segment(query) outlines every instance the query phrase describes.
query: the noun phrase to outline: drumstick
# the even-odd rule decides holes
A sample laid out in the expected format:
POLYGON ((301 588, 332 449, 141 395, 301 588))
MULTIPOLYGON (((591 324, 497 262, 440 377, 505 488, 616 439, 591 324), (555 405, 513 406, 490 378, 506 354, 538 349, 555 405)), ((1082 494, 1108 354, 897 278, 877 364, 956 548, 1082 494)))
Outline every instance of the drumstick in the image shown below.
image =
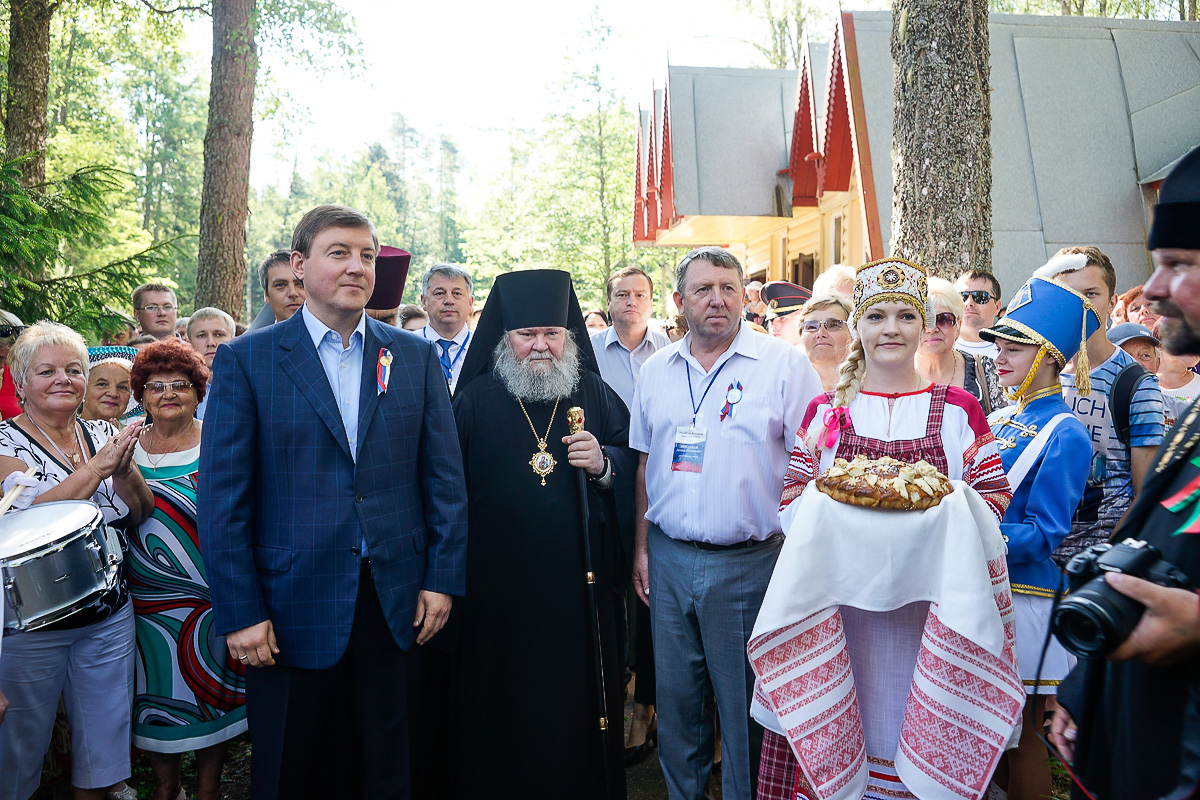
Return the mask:
MULTIPOLYGON (((21 493, 25 488, 32 488, 17 484, 13 486, 0 500, 0 516, 8 511, 21 493)), ((31 466, 23 473, 25 477, 33 477, 37 472, 37 466, 31 466)))

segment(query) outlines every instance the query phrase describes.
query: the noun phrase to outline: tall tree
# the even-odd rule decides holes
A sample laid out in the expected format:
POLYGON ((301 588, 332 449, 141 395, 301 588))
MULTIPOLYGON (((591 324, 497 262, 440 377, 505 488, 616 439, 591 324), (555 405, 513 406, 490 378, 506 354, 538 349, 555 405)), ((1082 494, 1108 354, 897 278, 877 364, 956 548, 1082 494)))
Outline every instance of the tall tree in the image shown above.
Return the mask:
POLYGON ((52 18, 59 5, 58 0, 10 0, 9 50, 5 106, 4 130, 7 161, 31 155, 20 162, 21 182, 26 187, 38 186, 45 181, 45 152, 48 130, 48 92, 50 76, 50 30, 52 18))
POLYGON ((196 305, 221 307, 237 319, 241 317, 246 268, 245 260, 246 226, 248 210, 250 156, 253 126, 253 111, 257 58, 255 43, 257 20, 255 0, 214 0, 212 9, 213 29, 212 78, 210 92, 208 126, 204 142, 204 176, 200 215, 200 237, 197 270, 196 305))
POLYGON ((989 40, 986 0, 897 0, 893 1, 891 47, 894 70, 893 169, 894 187, 891 242, 893 253, 926 266, 933 273, 951 279, 964 269, 992 270, 989 40))

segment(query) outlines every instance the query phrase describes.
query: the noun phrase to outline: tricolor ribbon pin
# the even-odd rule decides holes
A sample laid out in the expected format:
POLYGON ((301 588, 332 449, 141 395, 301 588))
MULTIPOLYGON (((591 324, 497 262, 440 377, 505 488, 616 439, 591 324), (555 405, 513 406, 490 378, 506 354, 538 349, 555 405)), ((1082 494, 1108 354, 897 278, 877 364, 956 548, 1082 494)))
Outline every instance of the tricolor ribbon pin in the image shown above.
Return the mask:
POLYGON ((743 396, 743 388, 740 380, 730 384, 727 390, 726 401, 720 413, 720 420, 724 421, 727 416, 732 417, 734 414, 736 404, 740 402, 743 396))
POLYGON ((392 353, 386 348, 381 348, 379 355, 377 367, 377 394, 382 394, 386 392, 390 378, 391 368, 393 360, 392 353))

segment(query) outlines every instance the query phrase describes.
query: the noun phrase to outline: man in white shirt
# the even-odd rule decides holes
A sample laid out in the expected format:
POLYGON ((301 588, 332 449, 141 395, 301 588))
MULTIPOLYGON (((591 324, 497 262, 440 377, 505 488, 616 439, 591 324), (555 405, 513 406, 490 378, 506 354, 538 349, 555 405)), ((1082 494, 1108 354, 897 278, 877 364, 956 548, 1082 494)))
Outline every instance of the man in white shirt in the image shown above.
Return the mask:
POLYGON ((993 343, 982 340, 978 331, 992 326, 1001 313, 1001 287, 999 281, 991 273, 974 270, 969 270, 960 275, 954 286, 960 291, 964 304, 964 312, 956 348, 964 353, 984 355, 994 359, 998 354, 998 347, 993 343))
POLYGON ((626 267, 613 274, 607 285, 607 312, 612 322, 612 326, 591 335, 592 346, 604 381, 617 392, 628 407, 633 401, 634 388, 642 366, 655 352, 671 344, 666 334, 649 326, 649 321, 653 307, 653 282, 645 271, 637 267, 626 267))
POLYGON ((783 540, 777 512, 790 454, 807 405, 823 390, 817 374, 801 351, 775 338, 757 333, 741 319, 744 274, 738 260, 723 248, 707 247, 692 251, 677 266, 675 301, 686 317, 690 333, 653 356, 642 368, 631 409, 630 446, 641 453, 635 486, 634 584, 642 601, 649 603, 654 630, 660 758, 671 800, 699 800, 705 795, 713 754, 713 696, 721 719, 723 796, 752 798, 756 784, 763 729, 748 716, 753 680, 745 648, 783 540))
MULTIPOLYGON (((603 379, 621 398, 627 407, 632 405, 635 387, 642 366, 654 353, 671 343, 666 333, 648 326, 653 307, 653 281, 645 271, 637 267, 626 267, 613 274, 607 284, 607 312, 613 325, 591 335, 592 347, 603 379)), ((623 638, 627 639, 633 667, 637 673, 632 720, 626 743, 626 759, 628 764, 639 763, 648 753, 647 741, 654 710, 656 681, 650 618, 647 606, 639 601, 632 589, 624 598, 624 606, 618 616, 627 620, 623 638)))
POLYGON ((429 322, 416 333, 434 344, 451 394, 453 394, 462 366, 464 356, 470 345, 471 332, 467 324, 474 310, 473 281, 471 274, 463 268, 448 264, 435 264, 422 276, 421 306, 429 316, 429 322))

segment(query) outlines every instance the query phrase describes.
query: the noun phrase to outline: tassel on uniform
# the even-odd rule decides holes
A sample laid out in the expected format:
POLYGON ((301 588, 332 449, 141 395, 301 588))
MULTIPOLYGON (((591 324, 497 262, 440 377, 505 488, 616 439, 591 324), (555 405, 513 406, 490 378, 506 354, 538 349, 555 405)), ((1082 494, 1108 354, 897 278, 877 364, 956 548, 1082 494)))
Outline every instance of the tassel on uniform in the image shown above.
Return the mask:
POLYGON ((1090 367, 1087 350, 1087 317, 1086 308, 1082 319, 1081 344, 1076 363, 1076 391, 1079 396, 1090 396, 1090 367))

